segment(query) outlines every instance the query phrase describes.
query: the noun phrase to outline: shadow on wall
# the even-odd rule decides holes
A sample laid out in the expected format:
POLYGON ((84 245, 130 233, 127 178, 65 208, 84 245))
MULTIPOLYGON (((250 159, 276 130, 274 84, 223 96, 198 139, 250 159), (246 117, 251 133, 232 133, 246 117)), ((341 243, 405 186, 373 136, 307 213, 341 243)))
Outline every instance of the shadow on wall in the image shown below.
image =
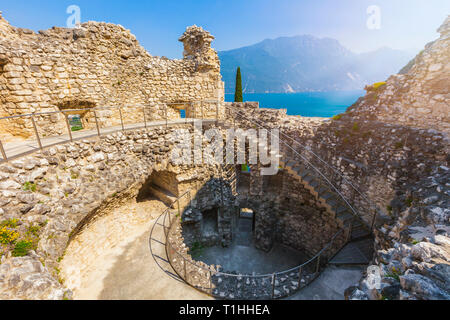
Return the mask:
POLYGON ((168 171, 153 171, 153 173, 149 176, 140 190, 136 198, 137 202, 141 202, 145 201, 148 197, 154 197, 165 203, 167 205, 173 207, 173 204, 179 195, 179 185, 176 173, 168 171))

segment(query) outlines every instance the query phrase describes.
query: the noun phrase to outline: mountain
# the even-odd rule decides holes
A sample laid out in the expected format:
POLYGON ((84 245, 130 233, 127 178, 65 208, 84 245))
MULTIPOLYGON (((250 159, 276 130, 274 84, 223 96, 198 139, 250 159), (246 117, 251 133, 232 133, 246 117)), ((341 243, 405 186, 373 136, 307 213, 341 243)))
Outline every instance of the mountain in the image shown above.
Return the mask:
POLYGON ((356 54, 342 46, 337 40, 329 38, 319 38, 309 35, 288 37, 265 40, 257 44, 228 51, 219 52, 219 57, 221 61, 221 70, 227 93, 234 92, 236 68, 240 65, 242 72, 244 93, 323 91, 350 90, 363 89, 365 85, 384 80, 391 74, 396 73, 411 60, 412 55, 405 52, 384 47, 368 53, 356 54))

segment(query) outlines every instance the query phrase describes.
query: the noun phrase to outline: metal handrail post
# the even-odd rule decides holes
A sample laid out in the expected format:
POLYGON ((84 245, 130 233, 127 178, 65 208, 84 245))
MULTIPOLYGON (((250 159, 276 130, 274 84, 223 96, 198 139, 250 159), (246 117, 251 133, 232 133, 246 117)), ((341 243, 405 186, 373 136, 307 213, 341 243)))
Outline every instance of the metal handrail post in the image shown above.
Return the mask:
POLYGON ((73 142, 73 139, 70 125, 69 121, 68 116, 66 113, 62 112, 64 114, 66 122, 66 124, 68 131, 69 137, 71 142, 73 142))
POLYGON ((302 267, 299 267, 299 273, 298 271, 299 281, 299 289, 301 285, 302 275, 302 267))
POLYGON ((190 283, 188 282, 187 273, 187 260, 183 257, 180 255, 182 258, 184 266, 184 280, 187 282, 185 283, 190 283))
POLYGON ((211 295, 213 290, 212 283, 212 272, 213 271, 209 270, 209 280, 210 284, 208 285, 210 285, 211 295))
POLYGON ((32 113, 31 118, 34 129, 37 140, 39 147, 42 150, 43 149, 39 135, 37 127, 35 121, 34 116, 32 113))
POLYGON ((272 274, 272 285, 271 298, 273 299, 275 298, 274 294, 275 288, 275 274, 272 274))
POLYGON ((219 120, 219 102, 217 102, 216 107, 216 126, 218 126, 219 120))
POLYGON ((203 101, 201 101, 201 120, 205 119, 204 118, 204 112, 203 101))
POLYGON ((165 104, 166 108, 165 109, 165 114, 166 126, 166 130, 168 126, 168 106, 169 105, 165 104))
POLYGON ((145 129, 147 129, 147 124, 146 120, 145 107, 143 107, 143 116, 145 129))
POLYGON ((0 150, 2 154, 2 156, 5 161, 8 161, 8 159, 2 143, 0 139, 0 150))
POLYGON ((373 219, 371 225, 371 232, 373 232, 375 225, 376 220, 378 213, 377 209, 375 207, 375 211, 373 215, 373 219))
POLYGON ((122 131, 125 131, 124 126, 122 113, 120 105, 119 107, 119 111, 121 123, 122 131))
POLYGON ((92 110, 94 114, 96 125, 96 127, 98 135, 99 136, 101 135, 100 130, 99 124, 98 121, 97 115, 95 110, 92 110))

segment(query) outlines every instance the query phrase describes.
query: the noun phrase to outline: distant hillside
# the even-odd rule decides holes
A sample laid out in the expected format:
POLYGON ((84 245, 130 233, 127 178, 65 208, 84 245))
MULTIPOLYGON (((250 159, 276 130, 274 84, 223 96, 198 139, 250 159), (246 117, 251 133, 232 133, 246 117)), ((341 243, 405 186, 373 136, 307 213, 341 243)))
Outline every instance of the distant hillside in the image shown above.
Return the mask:
POLYGON ((326 91, 363 89, 365 85, 384 80, 390 75, 397 72, 409 62, 412 56, 408 53, 384 47, 375 51, 361 54, 355 54, 341 45, 337 40, 329 38, 317 38, 309 35, 292 37, 283 37, 272 40, 265 40, 254 45, 228 51, 219 52, 219 57, 221 61, 221 70, 227 93, 234 93, 236 67, 240 65, 242 72, 244 92, 249 93, 280 92, 326 91))

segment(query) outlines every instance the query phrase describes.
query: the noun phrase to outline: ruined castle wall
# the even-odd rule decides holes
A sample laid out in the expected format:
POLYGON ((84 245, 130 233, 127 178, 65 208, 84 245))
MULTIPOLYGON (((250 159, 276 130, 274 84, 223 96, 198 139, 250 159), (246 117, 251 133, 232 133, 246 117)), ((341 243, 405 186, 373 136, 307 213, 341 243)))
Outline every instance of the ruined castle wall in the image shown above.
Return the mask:
MULTIPOLYGON (((30 30, 13 27, 0 17, 0 117, 21 114, 47 112, 68 109, 84 109, 92 107, 117 106, 148 106, 146 113, 147 120, 164 118, 166 111, 170 119, 179 118, 179 106, 165 106, 162 102, 178 102, 206 100, 223 100, 223 85, 220 74, 220 63, 216 53, 210 45, 213 38, 209 33, 198 27, 190 27, 181 39, 185 46, 184 58, 180 60, 171 60, 164 57, 153 57, 143 48, 131 33, 120 25, 92 22, 83 23, 79 29, 54 28, 36 33, 30 30)), ((65 120, 61 114, 36 116, 41 135, 45 136, 66 133, 65 120)), ((30 120, 16 119, 1 122, 0 134, 27 137, 33 133, 30 120)), ((105 110, 97 112, 101 127, 120 124, 119 110, 105 110)), ((125 122, 143 122, 143 112, 140 108, 127 108, 122 112, 125 122)), ((95 126, 93 113, 84 114, 84 125, 91 128, 95 126)), ((205 118, 215 116, 212 106, 205 106, 203 112, 205 118)), ((197 107, 199 114, 201 109, 197 107)))
MULTIPOLYGON (((250 197, 241 199, 240 206, 252 209, 256 215, 255 228, 255 244, 259 249, 270 250, 275 243, 280 243, 294 248, 312 257, 325 247, 336 233, 342 229, 342 225, 336 220, 334 216, 327 213, 320 203, 302 183, 292 175, 283 170, 274 176, 261 176, 258 166, 251 166, 250 181, 250 197)), ((342 233, 337 239, 333 247, 327 253, 331 254, 333 250, 344 244, 346 233, 342 233)))
MULTIPOLYGON (((58 281, 58 258, 62 257, 68 242, 74 236, 95 217, 117 206, 120 202, 137 196, 140 190, 153 172, 171 172, 170 176, 183 177, 190 181, 197 179, 201 195, 193 190, 193 199, 203 199, 205 206, 212 204, 220 205, 220 198, 215 183, 210 184, 215 188, 204 188, 201 182, 221 176, 217 167, 205 165, 196 167, 188 166, 174 166, 169 162, 171 150, 176 140, 173 127, 115 133, 98 139, 80 141, 51 148, 0 166, 0 221, 16 219, 20 222, 17 230, 24 234, 29 226, 39 226, 36 254, 31 252, 27 257, 10 258, 5 246, 1 245, 0 294, 1 299, 62 299, 66 290, 58 281), (37 283, 44 283, 39 288, 30 286, 26 279, 32 273, 37 283), (14 282, 8 282, 9 277, 16 277, 14 282)), ((107 240, 93 237, 91 245, 107 245, 107 240)))
POLYGON ((441 181, 449 165, 449 141, 445 133, 434 130, 419 129, 406 126, 365 119, 355 116, 353 112, 348 112, 335 119, 314 119, 283 115, 283 111, 259 109, 254 104, 230 104, 244 115, 236 119, 238 125, 244 128, 253 128, 256 122, 264 125, 278 128, 289 137, 281 135, 283 160, 295 160, 300 164, 309 162, 333 184, 368 223, 372 223, 372 218, 376 208, 381 213, 377 222, 381 227, 380 240, 383 235, 391 239, 410 239, 414 229, 404 232, 411 224, 412 228, 421 225, 426 220, 437 228, 441 225, 447 225, 450 212, 446 209, 449 198, 445 186, 438 184, 430 184, 429 180, 441 181), (394 229, 391 224, 403 213, 408 212, 417 206, 409 217, 409 225, 406 220, 394 229), (296 143, 287 137, 295 139, 296 143))

